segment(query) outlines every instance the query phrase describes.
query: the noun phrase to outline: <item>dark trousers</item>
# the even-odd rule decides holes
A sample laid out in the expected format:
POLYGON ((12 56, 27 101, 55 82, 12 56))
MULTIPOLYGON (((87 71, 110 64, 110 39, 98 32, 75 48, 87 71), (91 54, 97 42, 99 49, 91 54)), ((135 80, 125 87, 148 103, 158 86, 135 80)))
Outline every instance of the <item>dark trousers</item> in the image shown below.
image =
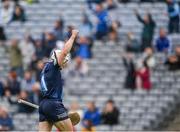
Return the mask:
POLYGON ((170 18, 168 27, 169 31, 169 33, 179 33, 180 31, 180 26, 179 28, 180 25, 179 24, 180 20, 178 15, 177 17, 170 18))
POLYGON ((106 37, 107 33, 105 32, 97 31, 95 35, 96 39, 98 40, 102 40, 105 35, 106 37))
POLYGON ((142 42, 141 49, 143 52, 146 48, 151 47, 152 47, 152 39, 150 38, 142 38, 142 42))

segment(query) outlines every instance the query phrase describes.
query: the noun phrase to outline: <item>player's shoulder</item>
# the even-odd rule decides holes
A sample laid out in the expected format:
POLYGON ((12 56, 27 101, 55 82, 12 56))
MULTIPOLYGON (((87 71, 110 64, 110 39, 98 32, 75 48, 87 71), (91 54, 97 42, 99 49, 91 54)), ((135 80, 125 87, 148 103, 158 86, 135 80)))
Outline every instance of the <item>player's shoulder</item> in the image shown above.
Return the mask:
POLYGON ((48 61, 45 65, 46 68, 47 66, 47 69, 52 69, 61 70, 59 66, 56 64, 54 64, 53 60, 48 61))
POLYGON ((49 61, 47 62, 45 62, 44 66, 43 71, 47 71, 53 67, 53 63, 49 61))

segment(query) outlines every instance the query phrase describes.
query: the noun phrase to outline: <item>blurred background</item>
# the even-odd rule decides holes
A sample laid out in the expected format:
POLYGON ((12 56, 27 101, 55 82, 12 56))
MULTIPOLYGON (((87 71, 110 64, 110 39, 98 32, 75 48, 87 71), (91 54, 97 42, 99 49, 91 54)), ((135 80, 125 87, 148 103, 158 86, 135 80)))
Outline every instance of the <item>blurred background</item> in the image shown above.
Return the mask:
MULTIPOLYGON (((68 67, 63 71, 64 89, 64 104, 70 112, 78 111, 81 116, 81 123, 75 127, 75 131, 116 131, 129 130, 133 131, 138 130, 180 130, 180 27, 180 0, 1 0, 0 9, 0 131, 10 130, 23 131, 37 131, 38 127, 38 111, 30 107, 16 103, 19 98, 38 104, 41 99, 40 88, 40 73, 51 52, 55 48, 62 48, 65 41, 71 36, 71 30, 75 28, 79 30, 79 36, 71 52, 71 60, 68 67)), ((57 131, 54 127, 53 130, 57 131)))

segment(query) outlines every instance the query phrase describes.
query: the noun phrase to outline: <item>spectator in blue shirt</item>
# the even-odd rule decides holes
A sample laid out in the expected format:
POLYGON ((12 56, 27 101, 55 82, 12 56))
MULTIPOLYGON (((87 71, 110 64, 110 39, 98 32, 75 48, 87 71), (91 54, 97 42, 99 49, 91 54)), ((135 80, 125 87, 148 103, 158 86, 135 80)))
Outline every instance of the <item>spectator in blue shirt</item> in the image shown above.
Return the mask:
MULTIPOLYGON (((100 124, 100 113, 96 107, 94 103, 95 102, 88 102, 87 107, 87 109, 84 114, 83 121, 87 121, 88 120, 92 122, 92 126, 96 126, 100 124)), ((84 122, 83 125, 85 125, 84 122)))
POLYGON ((78 48, 76 50, 76 55, 74 69, 73 71, 76 72, 82 76, 86 75, 88 72, 88 68, 87 59, 90 59, 91 57, 91 45, 92 45, 90 41, 87 37, 80 36, 78 42, 78 48))
POLYGON ((168 29, 169 27, 169 33, 179 33, 180 29, 179 25, 180 21, 179 15, 180 11, 180 9, 178 3, 177 4, 176 0, 167 0, 168 10, 169 20, 169 24, 168 29))
POLYGON ((88 38, 84 37, 80 37, 79 40, 79 47, 77 52, 77 56, 82 58, 83 59, 89 59, 91 56, 90 46, 90 42, 88 38))
POLYGON ((95 9, 94 9, 92 4, 89 0, 88 2, 89 8, 93 11, 96 16, 98 20, 97 21, 96 31, 95 36, 97 40, 102 40, 104 36, 106 36, 108 32, 108 27, 109 29, 108 24, 108 14, 107 10, 104 9, 102 4, 100 3, 101 4, 96 4, 95 9))
POLYGON ((170 41, 167 36, 165 29, 161 28, 159 32, 159 36, 156 40, 156 42, 155 47, 158 52, 170 52, 171 48, 170 41))
POLYGON ((13 123, 12 119, 7 112, 7 110, 5 108, 1 107, 0 108, 0 131, 8 131, 13 129, 13 123))

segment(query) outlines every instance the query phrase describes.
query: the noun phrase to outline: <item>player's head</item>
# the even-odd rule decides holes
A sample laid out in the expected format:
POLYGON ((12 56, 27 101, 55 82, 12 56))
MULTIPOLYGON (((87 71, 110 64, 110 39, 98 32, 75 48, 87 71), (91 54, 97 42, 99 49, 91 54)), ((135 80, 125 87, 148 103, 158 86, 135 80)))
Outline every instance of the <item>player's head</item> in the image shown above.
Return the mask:
MULTIPOLYGON (((53 59, 54 65, 58 64, 57 56, 61 53, 61 50, 53 50, 51 54, 50 58, 52 61, 53 59)), ((70 55, 68 54, 65 58, 63 62, 63 66, 60 68, 62 68, 66 67, 68 62, 70 59, 70 55)))

